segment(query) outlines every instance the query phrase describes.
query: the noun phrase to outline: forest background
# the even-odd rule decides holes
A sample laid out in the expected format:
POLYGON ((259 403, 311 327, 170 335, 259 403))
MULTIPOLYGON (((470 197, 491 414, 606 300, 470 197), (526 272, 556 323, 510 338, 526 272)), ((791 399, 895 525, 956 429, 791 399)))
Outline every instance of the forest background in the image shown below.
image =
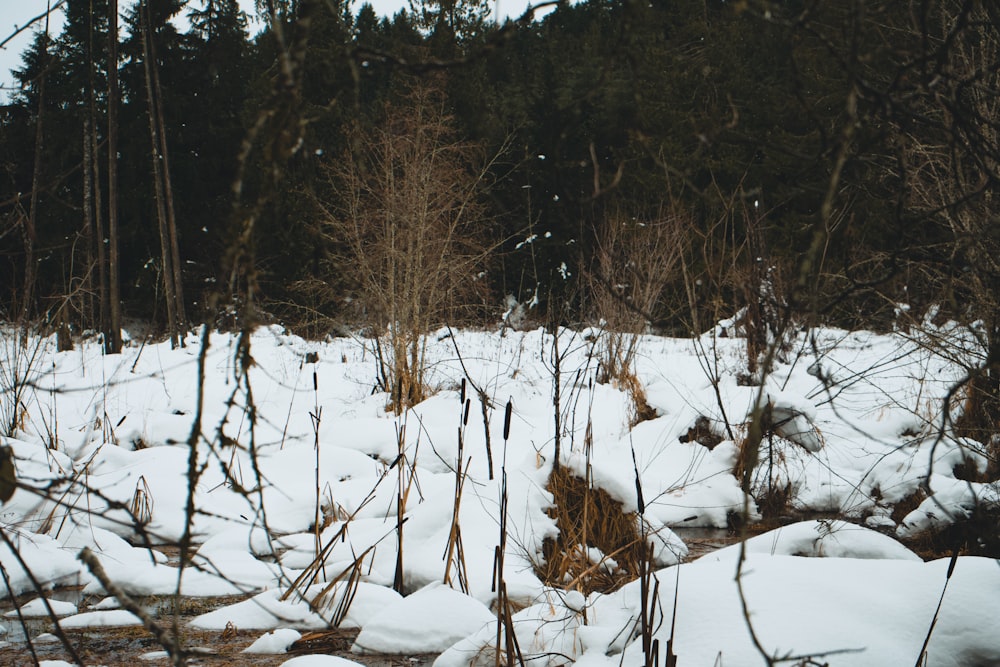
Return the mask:
POLYGON ((933 305, 939 315, 977 323, 989 351, 997 330, 996 117, 1000 16, 992 3, 971 1, 853 2, 590 1, 545 3, 545 18, 495 21, 481 0, 425 0, 388 18, 337 0, 260 0, 265 26, 252 40, 236 0, 65 1, 62 33, 49 35, 42 19, 15 75, 20 88, 0 111, 0 313, 8 321, 31 321, 70 331, 103 331, 112 348, 122 319, 150 322, 172 337, 192 322, 277 321, 309 337, 379 323, 395 279, 408 284, 420 273, 441 290, 423 309, 426 324, 492 322, 515 303, 539 323, 597 322, 685 335, 739 311, 764 347, 769 319, 884 329, 933 305), (414 242, 432 243, 405 273, 391 253, 415 258, 414 242), (184 14, 191 29, 179 33, 175 17, 184 14), (107 16, 124 16, 121 35, 107 16))

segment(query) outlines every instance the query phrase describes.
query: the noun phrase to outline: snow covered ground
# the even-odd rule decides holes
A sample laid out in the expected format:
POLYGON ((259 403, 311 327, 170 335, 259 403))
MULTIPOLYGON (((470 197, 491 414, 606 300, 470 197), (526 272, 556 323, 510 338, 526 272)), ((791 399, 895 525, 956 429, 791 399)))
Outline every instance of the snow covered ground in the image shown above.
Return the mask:
MULTIPOLYGON (((956 479, 955 466, 987 469, 981 444, 941 434, 943 398, 963 372, 960 364, 907 336, 823 330, 800 335, 762 387, 740 385, 746 369, 744 340, 706 335, 696 340, 642 337, 634 371, 656 416, 632 426, 636 408, 628 392, 595 381, 603 332, 561 332, 558 347, 544 331, 438 332, 427 339, 429 398, 398 418, 385 409, 389 398, 376 390, 376 365, 370 340, 345 338, 311 343, 272 327, 259 330, 250 340, 251 365, 243 376, 235 335, 211 333, 199 390, 201 338, 191 333, 182 349, 132 342, 120 356, 104 356, 93 340, 59 354, 53 339, 0 338, 0 412, 20 487, 0 509, 0 560, 9 578, 2 594, 79 584, 92 594, 106 591, 76 556, 85 546, 95 553, 114 584, 128 595, 247 596, 245 601, 211 610, 191 622, 201 629, 251 628, 266 632, 251 650, 282 653, 300 632, 336 624, 360 629, 354 650, 360 653, 440 653, 439 667, 494 663, 497 646, 497 551, 506 530, 502 575, 514 630, 501 625, 501 652, 510 634, 530 664, 620 665, 643 662, 640 581, 605 594, 553 588, 538 578, 545 540, 557 535, 547 480, 560 442, 560 464, 606 491, 637 519, 654 558, 651 636, 665 666, 669 647, 681 666, 765 664, 762 654, 840 665, 915 664, 944 592, 928 651, 928 665, 1000 664, 1000 567, 992 560, 969 557, 924 563, 898 541, 963 518, 974 508, 999 503, 997 485, 956 479), (788 487, 790 510, 834 513, 845 519, 796 523, 680 566, 688 551, 672 527, 725 527, 749 509, 751 521, 760 515, 733 472, 757 395, 769 405, 773 427, 763 442, 753 477, 755 493, 788 487), (190 537, 193 566, 180 571, 160 548, 190 537), (898 525, 892 515, 897 504, 931 491, 898 525), (696 442, 697 425, 714 433, 712 448, 696 442), (458 525, 462 550, 448 547, 458 525), (457 469, 466 472, 456 504, 457 469), (505 440, 505 407, 512 411, 505 440)), ((65 626, 122 625, 140 622, 111 598, 98 608, 56 610, 65 626)), ((613 554, 587 551, 595 567, 614 568, 613 554)), ((334 664, 301 656, 288 665, 334 664)))

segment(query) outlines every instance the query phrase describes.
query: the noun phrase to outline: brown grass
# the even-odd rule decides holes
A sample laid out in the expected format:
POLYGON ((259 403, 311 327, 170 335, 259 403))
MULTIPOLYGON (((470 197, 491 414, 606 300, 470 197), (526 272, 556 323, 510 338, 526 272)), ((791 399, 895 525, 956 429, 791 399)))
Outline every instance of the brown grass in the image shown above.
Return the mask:
POLYGON ((627 369, 611 380, 611 385, 628 394, 632 403, 632 412, 629 418, 629 427, 634 427, 644 421, 655 419, 657 415, 656 410, 648 404, 645 392, 639 380, 631 370, 627 369))
POLYGON ((635 373, 634 367, 637 339, 637 334, 622 333, 618 331, 604 330, 597 341, 597 355, 599 362, 596 380, 600 384, 608 384, 628 395, 632 404, 632 411, 629 417, 629 426, 633 427, 642 422, 656 418, 657 413, 648 403, 644 388, 635 373))
POLYGON ((726 438, 717 432, 712 426, 711 421, 705 415, 700 415, 695 421, 685 434, 679 437, 679 441, 683 443, 690 442, 695 442, 705 447, 711 451, 726 438))
POLYGON ((638 518, 635 512, 625 512, 622 503, 615 500, 604 490, 594 487, 562 467, 552 472, 547 487, 553 497, 553 506, 548 512, 559 528, 559 536, 555 539, 547 539, 542 547, 545 561, 536 567, 536 572, 543 582, 554 587, 577 589, 586 594, 595 591, 607 592, 616 589, 636 576, 639 571, 638 563, 642 555, 638 518), (618 570, 611 571, 608 562, 594 563, 587 556, 587 547, 594 547, 617 562, 618 570))
POLYGON ((754 450, 751 439, 747 437, 743 437, 738 442, 738 452, 733 471, 734 476, 739 480, 745 480, 748 472, 748 467, 752 468, 759 461, 759 442, 757 450, 754 450))
POLYGON ((927 496, 923 489, 917 488, 915 491, 902 499, 894 505, 893 510, 890 516, 895 523, 900 524, 906 516, 920 505, 927 496))
POLYGON ((787 514, 793 490, 791 482, 780 483, 776 481, 769 485, 764 485, 759 491, 754 494, 756 503, 761 516, 765 518, 778 517, 787 514))

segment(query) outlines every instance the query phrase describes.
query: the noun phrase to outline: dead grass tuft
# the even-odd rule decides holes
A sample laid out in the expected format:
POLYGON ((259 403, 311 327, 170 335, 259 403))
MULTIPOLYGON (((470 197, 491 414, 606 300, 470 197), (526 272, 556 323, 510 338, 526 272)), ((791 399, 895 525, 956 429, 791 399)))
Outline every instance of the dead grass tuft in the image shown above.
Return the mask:
MULTIPOLYGON (((997 478, 995 475, 991 474, 990 469, 981 472, 976 462, 970 457, 966 456, 960 464, 954 466, 953 473, 956 479, 973 482, 987 482, 997 478)), ((992 467, 992 460, 990 464, 992 467)))
POLYGON ((132 498, 130 502, 129 509, 130 513, 139 526, 146 526, 152 519, 153 513, 154 501, 151 490, 143 475, 140 475, 132 498))
POLYGON ((758 509, 762 517, 766 518, 777 517, 787 514, 793 493, 793 488, 790 481, 783 484, 777 483, 766 485, 754 494, 758 509))
POLYGON ((643 386, 634 371, 634 362, 636 337, 617 332, 606 331, 602 334, 603 342, 599 350, 599 364, 596 380, 599 384, 608 384, 628 395, 632 404, 632 412, 629 418, 629 424, 632 428, 644 421, 655 419, 657 415, 656 410, 649 405, 643 386))
POLYGON ((610 381, 612 386, 626 393, 632 401, 632 412, 629 419, 629 426, 634 427, 644 421, 655 419, 657 415, 656 410, 648 404, 646 395, 641 383, 632 370, 624 369, 610 381))
POLYGON ((324 654, 331 655, 340 652, 348 652, 359 632, 357 629, 348 629, 335 628, 305 633, 288 647, 287 654, 292 655, 324 654))
POLYGON ((755 450, 751 444, 750 438, 744 437, 739 439, 738 443, 738 452, 733 471, 734 476, 739 480, 747 479, 748 468, 754 467, 759 459, 759 449, 755 450))
POLYGON ((695 442, 705 447, 710 451, 726 438, 713 428, 710 420, 705 415, 700 415, 686 433, 679 437, 679 441, 683 443, 690 442, 695 442))
POLYGON ((917 488, 914 492, 905 497, 894 505, 890 518, 897 524, 900 524, 907 515, 914 510, 926 499, 927 495, 922 488, 917 488))
POLYGON ((754 500, 763 519, 787 516, 791 511, 791 505, 795 492, 795 487, 788 477, 784 447, 796 445, 775 435, 773 429, 769 407, 761 417, 760 427, 763 435, 754 448, 754 439, 748 435, 738 440, 739 449, 734 469, 734 476, 742 482, 742 487, 754 500))
POLYGON ((553 505, 548 512, 557 524, 559 535, 556 539, 547 539, 543 546, 544 562, 536 566, 536 574, 547 584, 555 587, 579 590, 586 594, 595 591, 613 591, 637 576, 642 555, 642 540, 638 528, 638 516, 633 512, 625 512, 622 505, 602 489, 594 488, 583 479, 560 467, 550 475, 547 487, 553 498, 553 505), (595 549, 604 556, 597 556, 595 549))

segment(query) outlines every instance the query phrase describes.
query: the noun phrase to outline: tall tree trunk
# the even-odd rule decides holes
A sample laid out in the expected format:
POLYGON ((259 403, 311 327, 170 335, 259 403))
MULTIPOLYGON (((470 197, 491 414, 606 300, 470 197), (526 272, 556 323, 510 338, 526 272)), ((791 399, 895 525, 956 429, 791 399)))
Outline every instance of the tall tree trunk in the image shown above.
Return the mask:
POLYGON ((151 155, 162 262, 161 273, 166 301, 167 325, 172 347, 176 347, 178 343, 176 311, 176 296, 172 254, 169 237, 162 170, 161 140, 159 134, 160 124, 157 117, 157 106, 154 95, 153 77, 152 72, 155 66, 152 61, 151 44, 152 40, 148 2, 140 0, 140 18, 146 91, 148 99, 148 115, 152 148, 151 155))
POLYGON ((108 101, 108 261, 109 285, 108 294, 109 330, 105 331, 105 345, 107 353, 118 354, 122 348, 121 329, 121 309, 118 240, 118 111, 120 96, 118 78, 118 0, 109 0, 109 10, 108 101))
POLYGON ((92 250, 96 256, 96 262, 98 274, 98 305, 99 311, 97 321, 99 331, 105 332, 109 330, 110 315, 109 310, 110 301, 108 271, 107 248, 103 215, 102 191, 100 177, 100 148, 97 137, 97 121, 96 104, 92 98, 90 112, 91 125, 89 139, 91 146, 90 155, 92 162, 91 171, 93 179, 94 236, 92 250))
POLYGON ((88 103, 88 111, 84 114, 82 139, 83 145, 83 162, 82 166, 83 186, 83 227, 81 231, 81 262, 74 264, 80 267, 81 276, 70 276, 74 283, 73 291, 79 290, 81 297, 81 324, 86 328, 93 316, 92 283, 93 259, 94 219, 93 172, 94 162, 92 154, 92 118, 88 103))
MULTIPOLYGON (((162 165, 162 178, 165 201, 167 230, 170 244, 171 265, 169 269, 173 272, 175 317, 181 345, 183 346, 183 329, 186 322, 180 256, 169 159, 168 145, 165 124, 165 115, 163 109, 163 99, 158 70, 158 63, 153 32, 150 20, 147 27, 149 58, 148 60, 152 75, 153 98, 155 105, 160 154, 162 165)), ((146 0, 147 20, 151 18, 146 0)))
POLYGON ((83 328, 94 328, 97 322, 103 331, 103 321, 95 317, 95 306, 98 302, 94 297, 94 271, 104 269, 97 264, 96 239, 99 244, 101 238, 97 221, 100 216, 99 194, 94 194, 97 187, 96 126, 96 106, 95 102, 93 0, 90 0, 89 28, 87 46, 87 108, 83 121, 83 202, 82 259, 80 263, 82 274, 76 287, 81 293, 80 323, 83 328))
POLYGON ((34 251, 37 238, 37 219, 38 195, 41 184, 41 167, 43 152, 44 128, 45 88, 49 63, 48 50, 49 20, 47 11, 45 27, 41 41, 42 50, 41 57, 41 71, 38 83, 38 108, 37 112, 31 194, 28 215, 23 219, 22 236, 25 254, 24 279, 22 294, 23 300, 20 315, 20 323, 25 328, 32 314, 36 276, 36 272, 34 251))

